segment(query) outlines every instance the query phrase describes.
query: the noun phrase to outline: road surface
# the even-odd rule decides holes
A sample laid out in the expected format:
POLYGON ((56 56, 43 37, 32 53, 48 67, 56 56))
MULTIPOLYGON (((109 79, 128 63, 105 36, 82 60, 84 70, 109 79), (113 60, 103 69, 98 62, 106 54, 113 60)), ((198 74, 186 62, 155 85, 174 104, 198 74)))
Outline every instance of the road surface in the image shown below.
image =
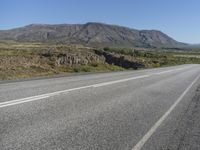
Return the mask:
POLYGON ((0 150, 196 150, 200 149, 200 69, 200 65, 180 65, 182 66, 169 67, 136 71, 131 71, 107 73, 92 74, 76 76, 44 79, 5 83, 0 83, 0 150))

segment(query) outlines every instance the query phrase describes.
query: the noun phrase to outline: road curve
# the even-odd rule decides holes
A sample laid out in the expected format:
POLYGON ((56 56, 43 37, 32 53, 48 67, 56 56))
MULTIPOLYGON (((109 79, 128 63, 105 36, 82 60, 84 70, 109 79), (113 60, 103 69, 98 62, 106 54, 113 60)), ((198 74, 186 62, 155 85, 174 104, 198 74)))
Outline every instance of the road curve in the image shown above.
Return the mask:
POLYGON ((188 149, 192 150, 200 149, 200 134, 199 130, 200 126, 200 65, 183 65, 179 66, 143 70, 93 74, 33 80, 17 82, 1 83, 0 86, 0 150, 31 150, 35 149, 54 150, 162 150, 184 150, 188 149))

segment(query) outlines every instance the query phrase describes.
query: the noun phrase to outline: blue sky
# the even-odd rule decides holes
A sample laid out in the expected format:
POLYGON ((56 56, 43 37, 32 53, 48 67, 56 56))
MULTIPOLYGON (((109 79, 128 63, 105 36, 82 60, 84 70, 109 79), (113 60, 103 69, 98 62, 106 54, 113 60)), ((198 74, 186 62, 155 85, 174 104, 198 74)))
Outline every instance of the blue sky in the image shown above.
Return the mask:
POLYGON ((191 43, 200 43, 200 0, 0 0, 0 30, 7 29, 22 26, 33 23, 58 24, 61 23, 75 23, 98 22, 102 22, 112 24, 116 24, 138 29, 157 29, 162 31, 179 41, 191 43))

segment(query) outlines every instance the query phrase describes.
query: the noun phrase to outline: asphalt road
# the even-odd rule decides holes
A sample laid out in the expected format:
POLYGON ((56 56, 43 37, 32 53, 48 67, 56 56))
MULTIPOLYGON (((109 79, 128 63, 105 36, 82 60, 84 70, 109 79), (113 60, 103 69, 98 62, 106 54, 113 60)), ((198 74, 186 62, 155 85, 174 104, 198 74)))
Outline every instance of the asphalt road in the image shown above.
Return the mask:
POLYGON ((183 65, 181 66, 133 71, 93 74, 64 77, 5 83, 0 84, 0 150, 141 150, 200 150, 200 109, 200 65, 183 65))

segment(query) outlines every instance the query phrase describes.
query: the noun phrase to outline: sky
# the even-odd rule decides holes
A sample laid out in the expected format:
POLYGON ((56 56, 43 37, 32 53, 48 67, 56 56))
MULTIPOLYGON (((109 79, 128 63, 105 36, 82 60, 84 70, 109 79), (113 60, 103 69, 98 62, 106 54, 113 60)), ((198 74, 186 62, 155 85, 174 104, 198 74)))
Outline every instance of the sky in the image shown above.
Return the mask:
POLYGON ((167 34, 173 38, 181 42, 193 43, 200 43, 200 0, 0 0, 0 30, 10 29, 12 28, 19 27, 34 23, 51 24, 56 24, 67 23, 71 24, 91 22, 100 22, 104 23, 120 25, 125 26, 136 29, 153 29, 160 30, 167 34))

